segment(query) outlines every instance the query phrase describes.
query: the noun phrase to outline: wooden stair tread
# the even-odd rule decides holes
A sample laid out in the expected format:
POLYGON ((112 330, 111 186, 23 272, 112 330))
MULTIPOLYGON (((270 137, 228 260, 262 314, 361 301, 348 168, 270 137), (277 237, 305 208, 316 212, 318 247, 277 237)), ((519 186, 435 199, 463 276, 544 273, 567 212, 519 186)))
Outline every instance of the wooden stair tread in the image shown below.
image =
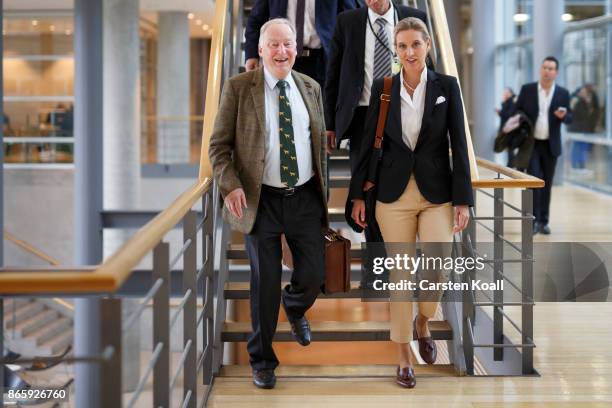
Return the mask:
MULTIPOLYGON (((275 374, 279 377, 335 377, 339 378, 348 377, 391 377, 395 375, 396 365, 371 364, 369 365, 281 365, 275 369, 275 374)), ((455 370, 453 366, 449 364, 437 364, 433 365, 415 365, 414 369, 417 376, 456 376, 455 370)), ((230 365, 221 367, 219 374, 220 377, 225 377, 252 378, 252 370, 250 366, 246 365, 230 365)))
MULTIPOLYGON (((226 252, 227 258, 232 260, 243 259, 247 259, 247 256, 244 244, 232 244, 228 246, 226 252)), ((361 250, 362 252, 361 244, 353 244, 352 243, 350 253, 352 260, 361 260, 361 250)))
MULTIPOLYGON (((385 341, 389 340, 389 322, 362 321, 362 322, 316 321, 310 323, 312 333, 313 341, 385 341)), ((251 322, 225 322, 221 340, 234 342, 239 341, 246 341, 251 331, 251 322)), ((452 339, 452 330, 447 321, 430 321, 429 325, 432 336, 435 340, 448 340, 452 339)), ((291 332, 289 322, 279 322, 274 340, 277 341, 294 341, 291 332)))
MULTIPOLYGON (((225 285, 225 299, 249 299, 250 287, 250 282, 227 282, 225 285)), ((359 287, 360 283, 359 281, 351 281, 351 290, 348 292, 335 293, 330 295, 321 293, 318 297, 319 299, 332 298, 336 299, 339 298, 361 298, 361 291, 359 287)), ((289 283, 284 281, 281 285, 282 288, 289 283)))

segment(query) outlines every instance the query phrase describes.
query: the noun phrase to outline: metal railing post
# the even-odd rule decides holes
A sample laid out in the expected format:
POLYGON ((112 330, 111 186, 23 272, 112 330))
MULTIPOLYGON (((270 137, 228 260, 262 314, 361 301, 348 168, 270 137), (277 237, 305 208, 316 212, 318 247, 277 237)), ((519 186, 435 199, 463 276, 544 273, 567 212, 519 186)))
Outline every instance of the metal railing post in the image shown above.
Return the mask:
MULTIPOLYGON (((494 188, 494 220, 493 224, 494 238, 494 260, 493 281, 495 282, 503 276, 503 267, 504 250, 502 237, 504 233, 504 222, 503 218, 504 212, 504 190, 501 188, 494 188)), ((493 307, 493 344, 503 344, 503 317, 501 309, 503 309, 503 290, 494 290, 493 297, 494 303, 497 303, 493 307)), ((495 361, 503 361, 504 349, 500 347, 493 349, 495 361)))
POLYGON ((101 320, 101 346, 103 350, 110 345, 113 349, 113 353, 109 360, 101 362, 101 390, 104 390, 101 394, 101 407, 122 407, 122 345, 122 307, 121 300, 116 298, 106 298, 101 300, 100 308, 101 320))
POLYGON ((153 298, 153 348, 162 343, 162 349, 153 371, 153 403, 154 407, 169 407, 169 383, 170 379, 169 366, 169 351, 170 349, 169 338, 169 243, 161 242, 153 249, 153 282, 161 278, 163 282, 153 298))
POLYGON ((191 392, 190 398, 186 407, 195 408, 197 403, 197 284, 196 280, 197 270, 197 217, 195 212, 190 210, 183 219, 183 241, 192 240, 191 244, 185 251, 183 255, 183 292, 185 293, 190 290, 191 294, 185 304, 183 311, 183 343, 184 347, 190 347, 185 360, 183 378, 183 399, 191 392))
MULTIPOLYGON (((462 330, 463 350, 465 359, 466 375, 474 375, 474 351, 472 333, 472 326, 474 323, 475 308, 474 303, 474 293, 468 289, 462 292, 462 330)), ((462 234, 462 256, 467 257, 473 257, 474 255, 470 250, 475 243, 476 220, 474 221, 476 201, 466 229, 462 234)), ((467 267, 462 277, 462 281, 470 285, 470 281, 474 278, 472 269, 467 267)), ((476 191, 474 191, 474 201, 476 198, 476 191)))
MULTIPOLYGON (((522 216, 525 217, 522 222, 522 303, 522 344, 528 344, 534 343, 533 338, 533 218, 533 189, 524 189, 522 192, 522 216)), ((525 347, 522 351, 522 374, 533 374, 533 347, 525 347)))
POLYGON ((214 339, 215 341, 214 328, 214 254, 215 252, 214 239, 215 230, 214 230, 216 210, 215 189, 213 189, 213 194, 209 191, 203 198, 202 203, 202 207, 207 217, 202 228, 202 239, 204 263, 203 265, 204 271, 203 275, 204 279, 203 288, 203 320, 202 324, 203 338, 203 352, 205 353, 203 363, 203 384, 208 385, 212 382, 214 339))

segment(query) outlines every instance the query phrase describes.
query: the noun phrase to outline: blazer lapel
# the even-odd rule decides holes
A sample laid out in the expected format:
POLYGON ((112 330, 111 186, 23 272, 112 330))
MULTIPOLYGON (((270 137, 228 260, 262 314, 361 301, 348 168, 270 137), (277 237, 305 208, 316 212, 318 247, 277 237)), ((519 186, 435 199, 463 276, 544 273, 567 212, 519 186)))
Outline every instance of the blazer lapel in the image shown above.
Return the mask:
POLYGON ((403 140, 402 136, 401 115, 401 100, 400 91, 401 83, 399 74, 393 77, 391 93, 391 100, 389 104, 389 110, 385 128, 386 134, 395 139, 398 144, 404 148, 409 149, 403 140))
POLYGON ((251 85, 251 92, 255 111, 260 127, 260 134, 265 147, 265 137, 266 133, 265 120, 265 84, 263 68, 259 68, 259 69, 255 71, 251 85))
MULTIPOLYGON (((355 45, 357 46, 357 50, 356 54, 357 58, 358 68, 357 72, 363 72, 364 68, 365 48, 366 30, 368 30, 367 17, 368 19, 368 8, 363 6, 362 10, 362 14, 359 16, 361 21, 359 22, 362 24, 355 24, 352 31, 355 39, 355 45)), ((363 75, 360 76, 363 85, 363 75)))
POLYGON ((427 133, 426 131, 430 123, 433 110, 437 99, 440 95, 440 91, 437 84, 437 76, 435 72, 428 69, 426 89, 424 109, 422 120, 421 127, 415 148, 415 150, 421 145, 426 137, 427 133))
POLYGON ((318 119, 321 116, 318 113, 317 103, 312 85, 309 81, 303 79, 298 75, 293 75, 292 71, 292 76, 299 90, 308 112, 310 120, 310 129, 312 145, 317 163, 320 159, 319 154, 321 146, 319 137, 322 125, 318 119))

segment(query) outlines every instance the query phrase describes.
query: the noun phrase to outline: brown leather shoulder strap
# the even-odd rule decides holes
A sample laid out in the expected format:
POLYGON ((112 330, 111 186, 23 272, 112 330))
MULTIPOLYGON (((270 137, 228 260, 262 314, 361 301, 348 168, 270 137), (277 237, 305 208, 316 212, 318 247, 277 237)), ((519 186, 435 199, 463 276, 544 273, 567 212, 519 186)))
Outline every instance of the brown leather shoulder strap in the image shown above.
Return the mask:
POLYGON ((374 148, 381 149, 384 135, 384 130, 386 122, 389 104, 391 99, 392 77, 384 77, 384 87, 380 97, 381 102, 380 103, 378 119, 374 144, 374 148))

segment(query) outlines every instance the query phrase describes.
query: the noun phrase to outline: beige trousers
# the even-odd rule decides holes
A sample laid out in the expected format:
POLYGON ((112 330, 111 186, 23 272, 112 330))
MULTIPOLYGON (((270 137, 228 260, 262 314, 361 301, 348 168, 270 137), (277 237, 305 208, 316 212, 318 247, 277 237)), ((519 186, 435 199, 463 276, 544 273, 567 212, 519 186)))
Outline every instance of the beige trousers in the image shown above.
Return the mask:
MULTIPOLYGON (((396 202, 384 203, 377 201, 375 211, 377 220, 385 243, 415 243, 418 237, 420 243, 431 242, 452 242, 453 236, 453 208, 450 202, 442 204, 432 204, 421 195, 415 180, 412 175, 405 190, 396 202)), ((390 311, 391 329, 390 334, 391 340, 398 343, 407 343, 412 340, 413 301, 398 301, 391 293, 390 311)), ((442 292, 433 295, 436 301, 418 301, 418 311, 423 315, 431 318, 435 315, 442 292)), ((390 282, 397 282, 401 279, 410 279, 410 272, 393 270, 390 273, 390 282)), ((386 245, 387 257, 394 257, 398 249, 396 245, 386 245)), ((425 256, 449 256, 450 254, 425 254, 425 256)), ((412 257, 417 254, 407 254, 412 257)))

